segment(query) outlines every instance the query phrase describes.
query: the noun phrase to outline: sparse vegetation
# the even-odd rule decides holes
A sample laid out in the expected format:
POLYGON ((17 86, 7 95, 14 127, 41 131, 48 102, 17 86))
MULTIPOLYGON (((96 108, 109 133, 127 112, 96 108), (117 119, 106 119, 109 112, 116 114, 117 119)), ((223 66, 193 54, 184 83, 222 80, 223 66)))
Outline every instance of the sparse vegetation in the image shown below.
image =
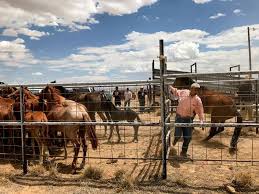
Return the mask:
POLYGON ((184 186, 182 187, 188 186, 188 185, 185 179, 179 178, 176 180, 176 184, 180 186, 184 186))
POLYGON ((29 173, 33 176, 41 176, 45 174, 46 173, 46 169, 41 165, 37 164, 38 165, 34 165, 29 168, 29 173))
POLYGON ((251 173, 245 172, 240 172, 236 174, 232 182, 236 187, 247 188, 249 188, 253 186, 254 181, 252 176, 251 173))
POLYGON ((120 187, 120 189, 125 190, 132 190, 134 188, 134 184, 135 182, 133 178, 129 175, 127 175, 125 170, 119 169, 121 170, 116 171, 115 174, 114 179, 119 183, 120 187))
POLYGON ((115 177, 113 178, 117 181, 119 181, 125 177, 126 171, 122 169, 119 170, 115 172, 115 177))
POLYGON ((103 171, 101 169, 94 167, 90 166, 88 167, 87 167, 83 173, 82 178, 86 178, 96 180, 100 180, 103 176, 103 171))
POLYGON ((57 176, 58 172, 57 167, 55 163, 51 163, 49 166, 49 170, 48 168, 49 173, 49 177, 53 178, 57 178, 57 176))

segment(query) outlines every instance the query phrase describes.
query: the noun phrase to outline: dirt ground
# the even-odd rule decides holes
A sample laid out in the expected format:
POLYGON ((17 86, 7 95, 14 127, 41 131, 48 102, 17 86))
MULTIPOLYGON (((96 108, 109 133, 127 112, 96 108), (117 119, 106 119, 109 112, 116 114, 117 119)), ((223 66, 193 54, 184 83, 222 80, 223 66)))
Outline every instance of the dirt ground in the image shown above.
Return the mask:
MULTIPOLYGON (((206 143, 202 142, 207 130, 203 131, 199 128, 195 128, 192 142, 189 148, 189 154, 194 161, 190 160, 181 161, 178 156, 181 146, 181 142, 171 149, 170 158, 168 165, 168 176, 167 180, 161 180, 161 161, 155 159, 161 158, 161 147, 159 127, 139 127, 139 143, 132 142, 133 136, 133 127, 120 127, 120 131, 122 138, 122 142, 117 143, 117 136, 114 132, 112 143, 108 143, 107 137, 103 137, 104 128, 102 127, 97 129, 100 145, 96 151, 91 150, 91 145, 88 146, 88 160, 85 168, 89 166, 99 169, 103 171, 103 177, 99 180, 91 180, 82 178, 84 169, 78 170, 78 174, 71 176, 71 163, 73 154, 73 150, 70 144, 68 151, 68 159, 63 160, 63 153, 60 154, 61 157, 51 157, 50 159, 54 162, 56 171, 54 177, 49 175, 49 172, 43 171, 38 173, 32 173, 33 166, 32 162, 30 162, 28 175, 22 175, 21 164, 7 161, 1 161, 0 166, 0 193, 56 193, 113 193, 118 192, 131 193, 227 193, 224 185, 231 185, 237 174, 243 173, 250 176, 251 186, 244 188, 236 188, 237 192, 250 193, 259 193, 259 138, 255 134, 255 129, 251 130, 247 128, 243 129, 242 135, 238 144, 238 152, 234 155, 230 155, 228 151, 228 147, 233 130, 232 128, 228 128, 220 135, 206 143), (114 178, 117 171, 123 169, 126 173, 131 179, 134 185, 129 188, 124 188, 114 178), (209 162, 204 160, 215 160, 209 162), (234 160, 230 162, 226 160, 234 160), (234 162, 238 160, 242 162, 234 162)), ((141 113, 140 118, 144 121, 149 121, 158 122, 160 118, 156 113, 141 113)), ((80 165, 81 159, 78 159, 78 166, 80 165)))

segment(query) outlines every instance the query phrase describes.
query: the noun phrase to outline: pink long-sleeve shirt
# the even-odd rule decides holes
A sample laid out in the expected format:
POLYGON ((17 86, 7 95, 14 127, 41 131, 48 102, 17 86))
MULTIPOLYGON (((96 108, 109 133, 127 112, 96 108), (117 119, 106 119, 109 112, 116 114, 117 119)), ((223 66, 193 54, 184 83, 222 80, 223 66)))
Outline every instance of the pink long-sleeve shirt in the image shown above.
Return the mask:
POLYGON ((176 112, 178 114, 183 117, 193 117, 194 111, 197 115, 198 114, 200 121, 204 121, 204 111, 202 102, 199 96, 195 95, 196 96, 190 96, 190 90, 185 89, 181 90, 178 90, 178 89, 171 86, 171 91, 173 95, 178 97, 179 98, 178 102, 178 106, 176 112))

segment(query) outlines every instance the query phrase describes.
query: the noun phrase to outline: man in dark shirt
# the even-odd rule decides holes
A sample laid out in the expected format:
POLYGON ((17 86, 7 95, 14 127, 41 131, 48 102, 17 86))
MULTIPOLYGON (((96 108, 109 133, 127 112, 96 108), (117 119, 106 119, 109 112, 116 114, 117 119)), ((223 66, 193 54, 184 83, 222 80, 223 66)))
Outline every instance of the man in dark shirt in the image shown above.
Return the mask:
POLYGON ((138 97, 140 109, 140 112, 143 112, 145 109, 145 97, 147 94, 147 93, 143 88, 142 86, 138 92, 138 97))
POLYGON ((121 95, 120 90, 119 92, 117 85, 114 92, 113 91, 113 96, 115 100, 115 106, 121 106, 121 95))
MULTIPOLYGON (((255 93, 253 85, 251 81, 244 81, 243 83, 242 81, 239 87, 238 94, 240 100, 241 106, 240 112, 244 120, 252 120, 253 118, 253 108, 252 106, 255 100, 255 93)), ((249 78, 248 76, 244 78, 246 78, 246 79, 250 79, 249 78)))

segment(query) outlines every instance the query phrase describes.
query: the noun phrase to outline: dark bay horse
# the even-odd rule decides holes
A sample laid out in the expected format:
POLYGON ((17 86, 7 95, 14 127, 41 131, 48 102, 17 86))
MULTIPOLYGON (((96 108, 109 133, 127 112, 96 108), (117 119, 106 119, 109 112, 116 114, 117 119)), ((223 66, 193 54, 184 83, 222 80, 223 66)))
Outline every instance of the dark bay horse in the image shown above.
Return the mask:
MULTIPOLYGON (((129 109, 122 110, 116 107, 110 100, 105 100, 107 101, 103 101, 102 106, 106 111, 107 109, 109 113, 112 120, 112 121, 116 122, 123 121, 133 122, 136 120, 139 122, 141 122, 141 120, 137 113, 134 111, 128 108, 129 109)), ((137 142, 138 140, 138 130, 139 126, 135 125, 134 127, 133 125, 134 131, 134 137, 133 141, 137 142)), ((118 137, 118 142, 122 141, 119 133, 119 128, 117 124, 116 126, 116 130, 118 137)), ((111 127, 110 134, 108 140, 109 142, 111 138, 113 133, 113 127, 111 127)))
MULTIPOLYGON (((201 98, 204 108, 204 112, 211 115, 211 123, 224 123, 225 121, 234 117, 237 117, 237 123, 242 123, 242 118, 236 107, 235 102, 234 96, 230 96, 229 94, 225 94, 217 91, 211 90, 205 87, 201 86, 198 96, 201 98)), ((173 86, 180 89, 189 89, 191 84, 195 82, 190 78, 188 77, 180 77, 176 79, 173 85, 173 86)), ((230 144, 230 150, 231 152, 236 150, 236 148, 239 136, 240 136, 241 128, 240 126, 236 126, 234 130, 230 144)), ((203 140, 207 141, 217 134, 223 131, 224 131, 224 127, 211 127, 209 135, 203 140)))
MULTIPOLYGON (((85 106, 72 100, 68 100, 59 94, 59 91, 52 86, 47 86, 41 91, 40 98, 47 100, 47 106, 48 112, 47 117, 49 121, 65 121, 78 122, 83 121, 90 122, 91 120, 88 114, 85 106)), ((74 158, 72 164, 72 173, 76 173, 76 165, 79 152, 80 148, 80 140, 82 141, 83 153, 83 158, 81 166, 82 168, 85 164, 85 161, 87 148, 85 134, 87 132, 92 145, 92 149, 97 149, 98 143, 97 137, 93 126, 91 125, 86 126, 74 125, 61 125, 59 126, 55 126, 55 130, 60 131, 64 134, 67 139, 71 141, 74 147, 74 158)))

